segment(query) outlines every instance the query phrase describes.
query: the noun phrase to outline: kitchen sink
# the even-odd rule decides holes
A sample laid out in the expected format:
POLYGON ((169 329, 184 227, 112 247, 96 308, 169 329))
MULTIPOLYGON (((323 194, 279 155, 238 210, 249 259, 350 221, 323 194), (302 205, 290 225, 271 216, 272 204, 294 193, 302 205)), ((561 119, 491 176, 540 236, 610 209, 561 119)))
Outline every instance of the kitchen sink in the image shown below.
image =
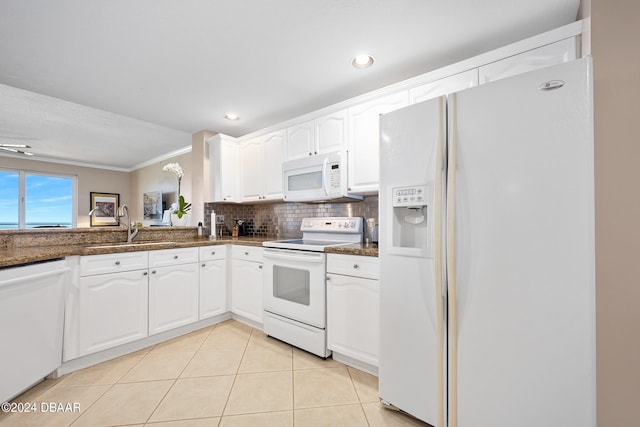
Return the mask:
POLYGON ((148 242, 140 241, 142 242, 120 243, 106 244, 89 246, 86 248, 91 249, 107 249, 127 247, 147 246, 166 245, 175 245, 176 242, 172 241, 152 242, 148 242))

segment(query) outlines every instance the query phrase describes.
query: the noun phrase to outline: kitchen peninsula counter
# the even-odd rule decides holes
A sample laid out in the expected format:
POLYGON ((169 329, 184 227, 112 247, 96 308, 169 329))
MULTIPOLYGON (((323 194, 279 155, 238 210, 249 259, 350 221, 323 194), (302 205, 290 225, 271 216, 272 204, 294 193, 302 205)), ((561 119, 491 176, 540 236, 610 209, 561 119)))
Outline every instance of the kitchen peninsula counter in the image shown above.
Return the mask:
POLYGON ((263 237, 224 237, 214 240, 210 240, 209 236, 197 237, 197 227, 171 227, 171 229, 164 229, 145 228, 140 229, 140 240, 136 239, 131 243, 126 243, 126 230, 122 229, 109 230, 99 229, 50 229, 4 230, 0 231, 0 268, 58 259, 70 256, 91 255, 167 249, 216 245, 235 244, 254 246, 262 246, 262 242, 274 239, 263 237))
MULTIPOLYGON (((226 236, 212 241, 209 236, 197 237, 197 227, 176 227, 158 228, 146 227, 141 229, 137 239, 130 243, 126 243, 126 232, 125 228, 105 229, 88 228, 66 229, 44 229, 0 230, 0 268, 52 260, 72 256, 93 255, 191 247, 234 244, 261 247, 263 242, 275 239, 266 237, 234 237, 226 236)), ((369 244, 352 244, 347 246, 327 247, 324 252, 349 255, 378 256, 378 246, 369 244)))

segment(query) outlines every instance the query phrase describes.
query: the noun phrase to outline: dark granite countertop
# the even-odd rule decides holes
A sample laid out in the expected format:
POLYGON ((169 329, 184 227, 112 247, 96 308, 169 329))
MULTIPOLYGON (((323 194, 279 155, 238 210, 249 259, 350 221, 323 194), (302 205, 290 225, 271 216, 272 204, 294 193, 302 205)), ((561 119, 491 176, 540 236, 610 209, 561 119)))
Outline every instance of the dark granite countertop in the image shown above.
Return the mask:
MULTIPOLYGON (((225 237, 212 240, 207 236, 198 238, 196 234, 197 229, 193 227, 173 227, 169 229, 144 229, 133 243, 115 243, 126 239, 126 231, 121 228, 110 230, 82 229, 56 230, 3 230, 0 234, 0 268, 50 260, 71 256, 104 254, 217 245, 232 244, 255 246, 262 246, 262 243, 274 239, 263 237, 225 237)), ((378 256, 378 245, 355 244, 344 246, 326 248, 325 252, 351 255, 378 256)))
POLYGON ((369 256, 378 257, 378 244, 354 244, 350 245, 329 247, 325 248, 326 253, 342 254, 349 255, 354 255, 369 256))
POLYGON ((262 242, 273 239, 244 237, 234 238, 229 237, 213 240, 206 238, 194 238, 189 240, 169 241, 135 241, 131 244, 103 242, 88 244, 74 244, 30 246, 0 246, 0 268, 25 264, 79 255, 91 255, 128 252, 154 250, 191 247, 231 244, 254 246, 262 246, 262 242))

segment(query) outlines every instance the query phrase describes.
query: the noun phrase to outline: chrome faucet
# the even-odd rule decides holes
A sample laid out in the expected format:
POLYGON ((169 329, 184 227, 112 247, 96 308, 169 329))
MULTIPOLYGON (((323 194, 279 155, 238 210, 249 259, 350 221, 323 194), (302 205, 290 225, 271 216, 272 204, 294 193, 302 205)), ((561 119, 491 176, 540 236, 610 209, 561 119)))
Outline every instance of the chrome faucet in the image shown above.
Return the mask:
POLYGON ((138 229, 137 222, 132 228, 128 209, 128 205, 124 204, 118 208, 118 218, 125 217, 127 229, 127 243, 130 243, 135 237, 138 233, 138 229))

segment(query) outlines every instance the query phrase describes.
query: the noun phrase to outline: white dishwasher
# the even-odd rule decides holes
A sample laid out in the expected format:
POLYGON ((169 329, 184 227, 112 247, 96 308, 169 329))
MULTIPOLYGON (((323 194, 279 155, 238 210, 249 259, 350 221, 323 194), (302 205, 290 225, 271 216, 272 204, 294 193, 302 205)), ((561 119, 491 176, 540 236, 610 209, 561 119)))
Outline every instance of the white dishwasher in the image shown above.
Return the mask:
POLYGON ((58 368, 62 362, 62 353, 65 279, 70 269, 64 260, 59 260, 23 266, 0 269, 0 338, 4 347, 0 354, 0 402, 8 401, 58 368))

